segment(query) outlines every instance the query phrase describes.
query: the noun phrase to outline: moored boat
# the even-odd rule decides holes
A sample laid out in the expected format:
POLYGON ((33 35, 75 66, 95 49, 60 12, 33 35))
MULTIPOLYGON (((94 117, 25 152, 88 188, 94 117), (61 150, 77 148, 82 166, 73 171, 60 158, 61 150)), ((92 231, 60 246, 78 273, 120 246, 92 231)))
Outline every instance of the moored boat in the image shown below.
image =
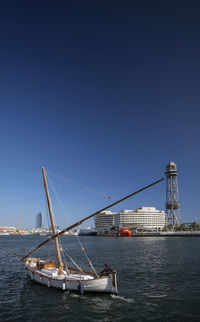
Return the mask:
POLYGON ((80 229, 78 235, 81 236, 96 236, 97 234, 97 233, 96 229, 93 228, 89 226, 86 228, 80 229))
POLYGON ((131 230, 127 227, 123 227, 119 228, 116 232, 116 236, 119 237, 127 237, 131 236, 131 230))

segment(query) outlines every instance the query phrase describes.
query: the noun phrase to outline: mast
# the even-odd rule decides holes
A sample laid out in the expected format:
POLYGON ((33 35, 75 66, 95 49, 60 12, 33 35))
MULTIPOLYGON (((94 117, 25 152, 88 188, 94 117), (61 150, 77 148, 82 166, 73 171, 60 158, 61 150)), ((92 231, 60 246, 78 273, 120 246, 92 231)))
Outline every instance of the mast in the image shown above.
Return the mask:
MULTIPOLYGON (((44 185, 46 193, 47 200, 49 213, 51 224, 52 232, 54 236, 56 234, 54 222, 53 213, 50 196, 49 193, 46 178, 45 169, 46 168, 42 167, 42 171, 43 175, 44 185)), ((57 260, 59 267, 59 274, 63 274, 63 265, 60 250, 59 246, 58 237, 57 237, 55 238, 54 238, 56 253, 57 260)))

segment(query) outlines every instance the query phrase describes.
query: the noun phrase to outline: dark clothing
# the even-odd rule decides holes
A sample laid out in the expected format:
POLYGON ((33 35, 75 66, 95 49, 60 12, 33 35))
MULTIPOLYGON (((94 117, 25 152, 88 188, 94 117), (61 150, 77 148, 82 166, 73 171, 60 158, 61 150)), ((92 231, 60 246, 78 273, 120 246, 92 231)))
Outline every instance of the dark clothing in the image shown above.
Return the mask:
POLYGON ((112 270, 110 266, 106 264, 105 263, 105 268, 100 272, 100 276, 107 275, 109 275, 110 272, 112 272, 112 270))

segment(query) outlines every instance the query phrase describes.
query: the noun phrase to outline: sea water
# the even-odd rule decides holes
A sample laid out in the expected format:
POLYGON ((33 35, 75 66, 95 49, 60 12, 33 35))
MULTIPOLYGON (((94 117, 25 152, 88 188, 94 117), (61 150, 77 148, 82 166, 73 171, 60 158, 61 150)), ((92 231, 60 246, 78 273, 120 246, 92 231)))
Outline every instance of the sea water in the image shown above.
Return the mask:
MULTIPOLYGON (((109 264, 117 273, 119 295, 84 293, 82 296, 78 293, 69 292, 46 287, 31 280, 28 276, 23 263, 13 254, 18 253, 24 255, 47 237, 31 235, 29 236, 0 236, 0 321, 136 321, 200 321, 200 238, 152 237, 128 237, 124 238, 110 237, 78 237, 97 271, 103 270, 104 264, 109 264)), ((83 269, 87 269, 87 261, 76 238, 72 236, 64 236, 60 239, 64 250, 63 254, 67 263, 69 259, 71 255, 83 269)), ((54 256, 54 244, 51 242, 35 253, 42 258, 49 259, 54 256)))

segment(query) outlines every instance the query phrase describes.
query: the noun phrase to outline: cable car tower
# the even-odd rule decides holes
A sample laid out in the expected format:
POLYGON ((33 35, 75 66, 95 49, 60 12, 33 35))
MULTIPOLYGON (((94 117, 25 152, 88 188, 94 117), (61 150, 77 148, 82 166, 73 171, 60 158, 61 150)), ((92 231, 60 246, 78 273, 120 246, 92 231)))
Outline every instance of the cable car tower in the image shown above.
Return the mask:
POLYGON ((166 167, 166 173, 165 171, 166 181, 166 205, 167 225, 172 225, 173 229, 176 226, 181 224, 180 206, 178 188, 178 173, 176 165, 174 162, 169 162, 169 163, 166 167))

